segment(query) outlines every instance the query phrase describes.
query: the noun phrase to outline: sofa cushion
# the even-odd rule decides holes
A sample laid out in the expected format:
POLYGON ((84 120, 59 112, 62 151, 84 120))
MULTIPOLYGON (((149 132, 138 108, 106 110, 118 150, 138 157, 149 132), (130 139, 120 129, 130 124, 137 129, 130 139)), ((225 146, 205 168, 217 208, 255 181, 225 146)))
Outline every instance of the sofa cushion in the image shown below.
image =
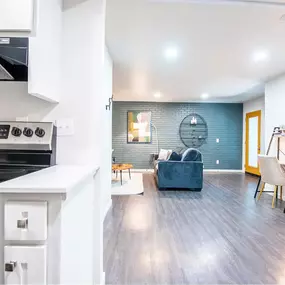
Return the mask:
POLYGON ((185 188, 186 189, 195 189, 195 191, 200 191, 203 187, 203 163, 198 161, 179 161, 181 162, 175 161, 162 161, 158 163, 158 170, 155 176, 156 177, 159 189, 169 189, 173 188, 173 189, 177 188, 181 189, 185 188))
POLYGON ((182 156, 176 153, 177 152, 172 152, 172 153, 169 158, 169 161, 181 161, 182 156))
POLYGON ((202 155, 200 151, 196 149, 192 148, 187 149, 184 153, 183 153, 181 161, 200 161, 201 163, 202 159, 202 155))

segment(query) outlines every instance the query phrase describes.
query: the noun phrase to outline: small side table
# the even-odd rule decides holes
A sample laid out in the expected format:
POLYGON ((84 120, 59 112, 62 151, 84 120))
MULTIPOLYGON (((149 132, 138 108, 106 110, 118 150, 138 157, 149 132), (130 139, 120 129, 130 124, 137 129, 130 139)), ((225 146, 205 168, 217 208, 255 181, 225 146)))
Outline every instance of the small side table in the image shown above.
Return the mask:
POLYGON ((123 170, 128 170, 129 172, 129 177, 131 180, 131 170, 133 167, 133 165, 129 164, 113 164, 112 167, 112 171, 116 173, 116 175, 118 170, 120 172, 120 176, 121 186, 122 184, 122 174, 123 170))

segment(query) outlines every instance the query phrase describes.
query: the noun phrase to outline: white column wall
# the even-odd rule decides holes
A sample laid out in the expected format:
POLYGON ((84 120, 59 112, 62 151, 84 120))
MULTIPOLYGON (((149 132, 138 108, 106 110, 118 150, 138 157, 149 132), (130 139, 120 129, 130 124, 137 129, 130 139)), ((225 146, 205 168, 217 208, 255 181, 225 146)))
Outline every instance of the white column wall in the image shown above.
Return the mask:
POLYGON ((74 134, 69 136, 58 136, 58 158, 57 162, 60 164, 84 164, 88 163, 100 165, 101 161, 102 145, 107 138, 102 137, 102 117, 104 116, 106 100, 104 94, 104 64, 105 42, 105 9, 103 1, 93 0, 88 0, 63 11, 63 16, 62 60, 62 94, 60 103, 45 117, 45 120, 53 120, 70 119, 74 121, 74 134))
POLYGON ((106 111, 105 106, 108 102, 109 95, 107 91, 106 83, 105 50, 105 0, 88 0, 69 3, 65 3, 63 14, 62 61, 62 91, 60 103, 43 119, 53 121, 58 120, 71 119, 74 124, 74 134, 69 136, 58 136, 58 149, 57 164, 91 164, 100 166, 98 188, 96 188, 101 194, 95 194, 95 198, 100 200, 101 215, 100 213, 101 226, 95 237, 99 239, 100 247, 95 247, 95 267, 100 270, 94 274, 95 279, 95 284, 104 284, 103 264, 102 260, 103 252, 103 221, 107 206, 106 203, 111 199, 110 194, 111 180, 109 177, 111 170, 108 166, 111 162, 111 148, 107 154, 106 146, 111 143, 111 137, 107 130, 109 117, 111 113, 106 111))
MULTIPOLYGON (((102 137, 105 138, 103 146, 103 157, 101 166, 102 170, 101 174, 103 175, 102 180, 102 185, 103 193, 102 193, 105 207, 103 215, 105 216, 112 203, 111 196, 111 184, 110 182, 112 178, 111 175, 112 153, 112 105, 110 110, 105 110, 104 117, 102 121, 103 127, 102 137)), ((104 95, 106 99, 106 105, 108 101, 112 96, 113 66, 112 60, 106 47, 105 53, 104 70, 105 68, 104 89, 104 95)))

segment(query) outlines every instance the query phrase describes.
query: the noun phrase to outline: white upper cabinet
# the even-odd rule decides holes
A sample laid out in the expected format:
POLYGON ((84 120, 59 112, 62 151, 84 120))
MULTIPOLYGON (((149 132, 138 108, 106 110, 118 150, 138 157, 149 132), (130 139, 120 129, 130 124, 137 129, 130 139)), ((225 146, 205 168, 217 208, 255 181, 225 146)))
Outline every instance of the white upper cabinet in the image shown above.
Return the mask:
POLYGON ((29 66, 28 93, 47 101, 55 103, 59 102, 59 99, 61 91, 61 67, 62 31, 62 9, 60 0, 37 0, 37 23, 35 35, 29 37, 29 66))
POLYGON ((33 30, 34 18, 34 0, 0 0, 0 32, 29 32, 33 30))

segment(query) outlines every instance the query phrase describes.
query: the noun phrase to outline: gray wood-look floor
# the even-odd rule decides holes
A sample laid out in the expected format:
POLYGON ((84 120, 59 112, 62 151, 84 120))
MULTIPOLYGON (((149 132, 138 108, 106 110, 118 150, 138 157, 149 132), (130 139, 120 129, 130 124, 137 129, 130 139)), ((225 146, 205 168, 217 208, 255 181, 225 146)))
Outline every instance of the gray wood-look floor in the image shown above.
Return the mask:
POLYGON ((143 175, 145 191, 145 196, 119 196, 113 197, 113 207, 108 214, 104 227, 104 262, 107 284, 240 284, 285 284, 285 215, 283 211, 284 203, 279 201, 276 209, 271 209, 271 196, 265 194, 260 201, 256 202, 253 198, 257 178, 240 174, 206 174, 202 193, 173 191, 159 192, 156 188, 152 174, 143 175))

